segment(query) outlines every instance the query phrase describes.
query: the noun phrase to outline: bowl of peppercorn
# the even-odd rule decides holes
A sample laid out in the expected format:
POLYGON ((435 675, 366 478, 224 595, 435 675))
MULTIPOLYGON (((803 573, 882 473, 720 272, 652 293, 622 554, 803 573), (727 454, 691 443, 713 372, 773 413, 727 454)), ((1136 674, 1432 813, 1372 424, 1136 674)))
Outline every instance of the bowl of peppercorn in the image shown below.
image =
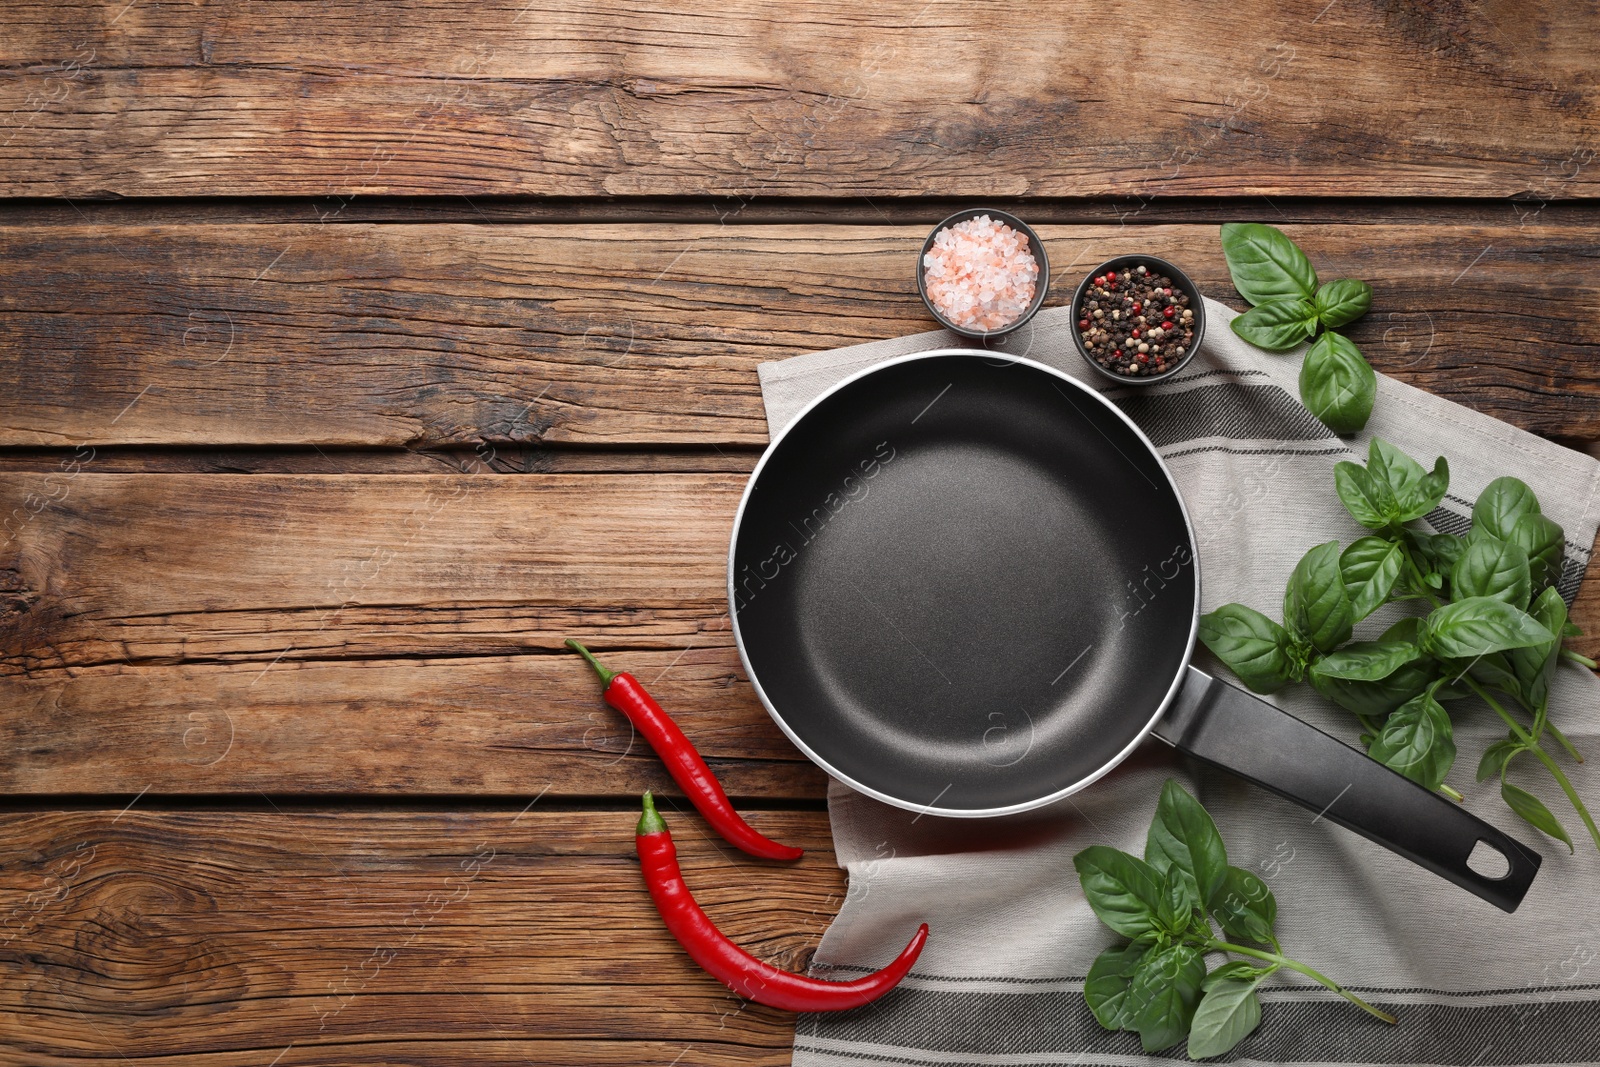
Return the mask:
POLYGON ((1096 372, 1123 383, 1147 383, 1169 378, 1190 361, 1202 341, 1206 315, 1198 289, 1187 275, 1171 263, 1150 255, 1133 254, 1111 258, 1086 275, 1075 289, 1072 306, 1076 322, 1073 337, 1077 349, 1096 372))

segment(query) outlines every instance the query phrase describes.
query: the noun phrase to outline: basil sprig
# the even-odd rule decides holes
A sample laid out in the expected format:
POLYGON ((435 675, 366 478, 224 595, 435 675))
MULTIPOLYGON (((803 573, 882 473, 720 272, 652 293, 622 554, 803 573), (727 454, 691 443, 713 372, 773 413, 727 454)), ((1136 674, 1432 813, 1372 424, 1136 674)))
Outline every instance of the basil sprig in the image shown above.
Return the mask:
POLYGON ((1426 533, 1410 525, 1436 509, 1449 487, 1449 466, 1441 456, 1430 471, 1384 440, 1372 440, 1366 465, 1342 461, 1335 468, 1335 491, 1355 521, 1372 532, 1343 548, 1331 541, 1308 550, 1287 581, 1281 624, 1246 605, 1227 604, 1200 619, 1200 639, 1254 691, 1269 693, 1301 680, 1355 714, 1363 727, 1361 740, 1372 757, 1426 787, 1463 799, 1446 781, 1458 753, 1446 704, 1475 694, 1505 722, 1509 736, 1490 745, 1478 762, 1478 781, 1498 776, 1504 802, 1531 825, 1573 848, 1571 836, 1541 799, 1507 778, 1514 760, 1527 755, 1554 779, 1600 849, 1600 829, 1543 741, 1547 734, 1576 761, 1582 758, 1549 718, 1550 681, 1562 656, 1592 668, 1594 662, 1560 647, 1562 637, 1576 634, 1554 583, 1560 571, 1564 535, 1560 526, 1542 514, 1535 492, 1515 477, 1498 478, 1479 494, 1466 535, 1426 533), (1400 619, 1375 639, 1353 640, 1356 626, 1385 604, 1408 601, 1427 607, 1427 615, 1400 619))
POLYGON ((1316 338, 1303 363, 1299 383, 1303 404, 1329 428, 1340 434, 1357 432, 1367 424, 1375 399, 1377 377, 1356 346, 1342 335, 1327 332, 1355 321, 1369 310, 1373 293, 1369 284, 1353 279, 1338 279, 1319 284, 1316 273, 1302 250, 1277 228, 1257 223, 1228 223, 1221 228, 1222 247, 1236 290, 1254 307, 1233 320, 1232 330, 1247 342, 1267 350, 1282 351, 1316 338))
POLYGON ((1283 955, 1274 930, 1278 905, 1269 887, 1251 871, 1229 865, 1225 845, 1209 813, 1174 780, 1165 782, 1141 859, 1108 846, 1091 846, 1073 857, 1080 885, 1091 908, 1106 926, 1132 941, 1103 951, 1089 969, 1083 993, 1093 1015, 1105 1029, 1137 1031, 1145 1051, 1159 1051, 1186 1039, 1189 1057, 1199 1060, 1227 1053, 1260 1024, 1259 984, 1281 968, 1290 968, 1315 980, 1389 1024, 1397 1021, 1306 965, 1283 955), (1246 957, 1224 962, 1208 973, 1206 957, 1217 952, 1246 957))

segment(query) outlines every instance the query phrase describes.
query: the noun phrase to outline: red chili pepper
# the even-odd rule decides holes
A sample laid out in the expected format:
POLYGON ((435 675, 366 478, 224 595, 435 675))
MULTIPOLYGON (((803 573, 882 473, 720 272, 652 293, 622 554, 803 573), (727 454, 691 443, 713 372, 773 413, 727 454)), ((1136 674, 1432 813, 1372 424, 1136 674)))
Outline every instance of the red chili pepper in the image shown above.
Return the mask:
POLYGON ((871 1003, 896 986, 913 967, 926 941, 929 927, 924 923, 895 960, 875 973, 847 982, 832 982, 787 972, 746 953, 721 933, 698 905, 683 881, 672 838, 654 805, 650 792, 643 795, 643 813, 636 830, 636 846, 649 892, 668 929, 696 963, 738 995, 770 1007, 801 1012, 845 1010, 871 1003))
POLYGON ((661 758, 671 775, 694 805, 725 840, 749 854, 768 859, 793 860, 803 855, 803 850, 771 841, 745 822, 732 806, 714 775, 694 747, 674 721, 629 673, 609 671, 580 643, 569 639, 565 643, 585 658, 596 670, 605 686, 603 697, 608 704, 625 715, 661 758))

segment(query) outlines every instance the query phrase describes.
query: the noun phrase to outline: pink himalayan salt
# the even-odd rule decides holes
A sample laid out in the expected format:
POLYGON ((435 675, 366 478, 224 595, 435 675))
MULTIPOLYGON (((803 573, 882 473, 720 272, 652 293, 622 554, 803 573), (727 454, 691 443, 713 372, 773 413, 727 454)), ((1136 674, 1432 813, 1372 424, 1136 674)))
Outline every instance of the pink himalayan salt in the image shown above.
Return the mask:
POLYGON ((944 318, 965 329, 988 331, 1004 328, 1024 313, 1034 298, 1039 269, 1026 235, 984 214, 941 229, 923 260, 925 288, 929 299, 944 318))

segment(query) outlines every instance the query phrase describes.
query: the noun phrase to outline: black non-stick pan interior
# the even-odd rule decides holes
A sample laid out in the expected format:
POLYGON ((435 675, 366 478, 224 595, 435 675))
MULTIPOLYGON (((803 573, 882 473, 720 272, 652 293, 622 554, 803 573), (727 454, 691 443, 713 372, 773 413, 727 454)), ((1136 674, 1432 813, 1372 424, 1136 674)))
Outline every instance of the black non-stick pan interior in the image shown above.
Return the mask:
POLYGON ((1134 744, 1174 689, 1192 645, 1198 590, 1190 533, 1177 492, 1141 434, 1096 396, 1040 366, 988 354, 929 355, 880 367, 828 395, 781 435, 756 473, 736 527, 730 575, 733 608, 746 665, 774 716, 798 744, 846 782, 901 804, 949 814, 988 814, 1026 807, 1094 779, 1134 744))

